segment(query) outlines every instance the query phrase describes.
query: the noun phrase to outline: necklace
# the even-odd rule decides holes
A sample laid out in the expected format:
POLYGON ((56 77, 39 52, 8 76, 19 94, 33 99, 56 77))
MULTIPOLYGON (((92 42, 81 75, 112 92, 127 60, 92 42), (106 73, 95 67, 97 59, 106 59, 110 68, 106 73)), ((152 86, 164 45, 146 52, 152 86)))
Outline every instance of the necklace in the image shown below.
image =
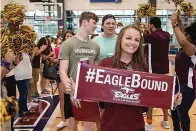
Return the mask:
POLYGON ((125 64, 124 67, 128 70, 132 70, 132 66, 129 64, 125 64))

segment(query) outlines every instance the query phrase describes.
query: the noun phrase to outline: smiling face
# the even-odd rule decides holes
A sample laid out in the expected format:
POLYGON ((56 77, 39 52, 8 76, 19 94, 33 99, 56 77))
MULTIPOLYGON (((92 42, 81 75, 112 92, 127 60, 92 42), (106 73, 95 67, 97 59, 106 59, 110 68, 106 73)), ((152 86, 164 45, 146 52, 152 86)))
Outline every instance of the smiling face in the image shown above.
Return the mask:
POLYGON ((126 29, 122 37, 121 42, 121 49, 122 49, 121 53, 126 53, 131 55, 136 52, 140 44, 140 39, 141 37, 140 32, 133 28, 129 28, 127 29, 126 29))
POLYGON ((83 27, 84 25, 86 32, 89 34, 87 35, 91 35, 94 34, 94 30, 95 31, 97 27, 97 22, 93 19, 88 20, 90 21, 84 20, 83 23, 83 27))
POLYGON ((125 60, 125 62, 131 62, 134 66, 133 68, 137 69, 135 70, 145 71, 146 69, 146 65, 144 57, 143 49, 142 45, 143 43, 143 39, 140 31, 137 26, 128 25, 121 29, 120 33, 119 34, 117 39, 115 52, 113 58, 113 62, 112 64, 114 68, 121 68, 121 59, 125 60))

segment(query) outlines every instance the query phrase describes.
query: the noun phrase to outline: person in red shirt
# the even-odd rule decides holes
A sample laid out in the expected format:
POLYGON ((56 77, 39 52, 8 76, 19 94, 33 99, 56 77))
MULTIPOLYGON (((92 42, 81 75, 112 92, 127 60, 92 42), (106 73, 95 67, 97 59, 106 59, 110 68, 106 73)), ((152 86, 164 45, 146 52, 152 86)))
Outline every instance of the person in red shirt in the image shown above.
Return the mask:
MULTIPOLYGON (((144 59, 144 57, 142 45, 142 37, 140 32, 137 27, 131 26, 127 26, 121 30, 118 36, 114 56, 107 58, 103 59, 100 63, 100 66, 123 69, 130 69, 141 71, 147 71, 146 66, 144 59)), ((126 131, 144 131, 144 121, 142 113, 143 112, 143 108, 138 106, 131 106, 119 104, 108 103, 104 103, 104 107, 105 109, 100 126, 100 130, 103 131, 121 131, 119 130, 126 131)))
MULTIPOLYGON (((117 68, 121 69, 141 71, 143 72, 147 71, 146 64, 144 59, 144 55, 142 45, 143 44, 142 39, 141 33, 138 29, 137 27, 129 25, 125 27, 121 30, 117 39, 116 48, 114 55, 111 57, 103 59, 100 63, 99 66, 107 67, 112 68, 117 68)), ((143 112, 143 107, 137 106, 133 106, 120 104, 108 103, 103 103, 105 108, 100 125, 100 131, 145 131, 144 125, 143 112)), ((178 101, 181 101, 181 94, 179 93, 175 96, 178 97, 178 101)))
MULTIPOLYGON (((151 33, 147 34, 144 34, 144 43, 151 47, 151 50, 149 47, 148 50, 149 51, 148 56, 152 59, 148 59, 148 57, 147 56, 149 68, 149 72, 159 74, 164 74, 168 75, 169 73, 169 60, 168 56, 170 40, 170 34, 167 32, 162 30, 161 25, 161 19, 158 17, 152 17, 150 20, 149 29, 151 33)), ((152 125, 152 113, 153 107, 151 107, 148 109, 147 116, 147 122, 145 126, 146 130, 147 131, 154 131, 154 129, 152 125)), ((164 118, 163 119, 160 123, 165 129, 169 129, 170 127, 168 120, 168 109, 163 109, 164 118)))
POLYGON ((180 92, 182 93, 183 98, 182 103, 181 105, 177 107, 177 110, 171 111, 172 120, 173 120, 174 131, 181 131, 181 129, 184 131, 190 131, 190 122, 189 111, 193 104, 195 99, 196 83, 196 21, 193 22, 188 26, 184 29, 181 21, 178 15, 179 14, 174 13, 171 17, 171 24, 173 28, 177 40, 181 48, 177 54, 175 60, 175 72, 179 79, 179 84, 177 80, 176 85, 176 91, 178 91, 179 89, 178 88, 180 87, 180 92))

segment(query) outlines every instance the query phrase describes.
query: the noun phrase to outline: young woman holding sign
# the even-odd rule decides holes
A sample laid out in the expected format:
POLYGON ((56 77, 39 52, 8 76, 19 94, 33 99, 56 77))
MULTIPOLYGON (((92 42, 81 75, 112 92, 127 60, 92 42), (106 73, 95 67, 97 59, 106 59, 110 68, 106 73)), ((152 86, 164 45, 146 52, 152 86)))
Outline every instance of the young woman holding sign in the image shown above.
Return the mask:
MULTIPOLYGON (((142 71, 146 71, 146 64, 145 66, 142 44, 142 37, 140 32, 136 27, 132 26, 126 26, 126 27, 122 29, 117 39, 116 48, 115 52, 113 57, 107 58, 102 60, 100 64, 100 66, 123 69, 130 69, 142 71)), ((103 131, 117 131, 121 130, 126 131, 130 130, 133 131, 144 131, 144 121, 142 113, 143 111, 142 107, 136 106, 131 106, 118 104, 108 103, 104 103, 105 110, 102 119, 100 126, 100 130, 103 131)))
MULTIPOLYGON (((127 26, 121 30, 119 35, 117 39, 116 48, 115 52, 113 57, 107 58, 102 60, 100 64, 100 66, 123 69, 130 69, 140 71, 146 71, 146 64, 145 64, 143 51, 142 44, 142 38, 141 33, 138 29, 137 27, 131 26, 127 26)), ((105 109, 100 126, 100 130, 103 131, 120 131, 118 130, 127 131, 144 131, 144 121, 142 113, 143 112, 143 108, 138 106, 130 106, 121 104, 105 103, 104 104, 105 109)), ((181 99, 180 97, 179 100, 181 99)))
POLYGON ((180 90, 183 96, 182 103, 181 105, 177 107, 177 110, 172 111, 172 117, 174 129, 174 131, 181 131, 180 127, 181 127, 183 131, 190 131, 190 119, 188 113, 195 99, 196 79, 196 21, 195 21, 187 27, 184 30, 185 34, 184 36, 182 23, 178 15, 179 14, 174 13, 171 18, 171 23, 176 36, 178 42, 182 48, 180 50, 176 56, 175 63, 175 71, 179 79, 179 83, 176 84, 177 90, 179 90, 178 85, 180 86, 180 90))

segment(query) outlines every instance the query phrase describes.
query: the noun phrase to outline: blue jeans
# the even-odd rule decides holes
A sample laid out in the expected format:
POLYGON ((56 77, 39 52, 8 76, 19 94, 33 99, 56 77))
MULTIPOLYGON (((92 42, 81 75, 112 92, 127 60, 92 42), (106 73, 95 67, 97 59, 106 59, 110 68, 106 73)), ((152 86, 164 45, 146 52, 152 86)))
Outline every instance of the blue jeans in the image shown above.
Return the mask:
POLYGON ((187 86, 180 86, 181 91, 183 99, 182 100, 181 106, 180 104, 174 111, 172 109, 171 113, 173 122, 174 130, 175 131, 181 131, 180 127, 181 127, 183 131, 190 131, 190 120, 189 115, 188 113, 194 101, 195 97, 195 93, 194 89, 190 88, 187 86), (179 125, 181 124, 181 126, 179 125))
POLYGON ((18 89, 20 95, 19 96, 19 117, 23 117, 24 116, 23 113, 24 111, 28 111, 27 104, 27 98, 28 90, 30 83, 29 84, 29 79, 25 79, 25 80, 16 81, 18 89))

